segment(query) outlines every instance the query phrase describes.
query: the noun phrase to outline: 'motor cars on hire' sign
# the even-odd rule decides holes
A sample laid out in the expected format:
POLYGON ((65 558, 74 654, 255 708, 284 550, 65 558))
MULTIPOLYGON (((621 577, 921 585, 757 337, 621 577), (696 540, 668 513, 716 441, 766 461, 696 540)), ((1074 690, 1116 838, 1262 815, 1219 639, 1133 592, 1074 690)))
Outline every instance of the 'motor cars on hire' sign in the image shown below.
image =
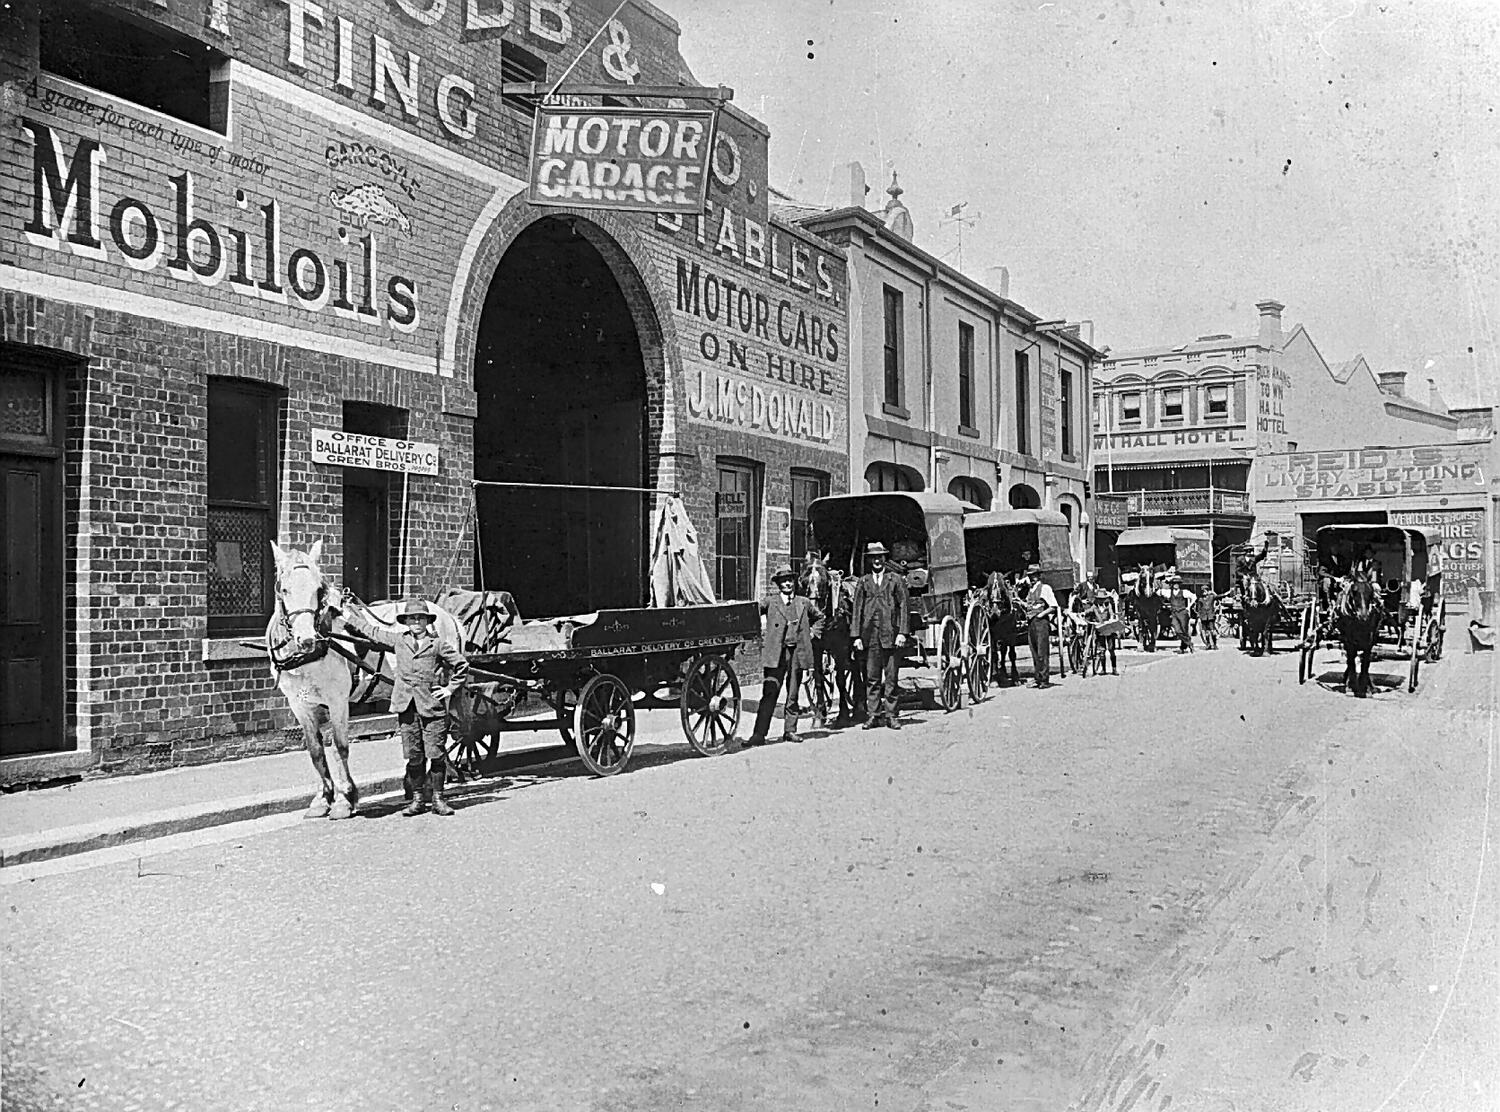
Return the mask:
POLYGON ((644 110, 614 107, 589 109, 539 107, 535 118, 527 198, 535 205, 619 209, 646 212, 696 214, 705 211, 708 165, 714 137, 714 110, 644 110))

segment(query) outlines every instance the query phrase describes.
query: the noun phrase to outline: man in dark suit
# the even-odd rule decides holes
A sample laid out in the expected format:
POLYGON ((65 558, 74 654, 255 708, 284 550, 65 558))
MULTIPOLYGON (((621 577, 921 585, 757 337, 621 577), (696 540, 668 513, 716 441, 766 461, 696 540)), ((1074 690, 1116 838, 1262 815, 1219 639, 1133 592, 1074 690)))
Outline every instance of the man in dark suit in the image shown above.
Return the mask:
POLYGON ((788 690, 783 741, 801 741, 796 729, 799 708, 797 702, 802 673, 813 666, 812 640, 822 635, 826 617, 811 599, 793 594, 797 577, 789 565, 781 565, 773 576, 778 593, 760 605, 766 620, 762 641, 763 687, 754 730, 746 745, 755 746, 765 743, 783 682, 788 690))
POLYGON ((887 549, 881 542, 871 542, 864 551, 868 569, 855 588, 851 621, 852 648, 864 656, 869 716, 863 726, 868 729, 884 723, 895 729, 900 729, 897 713, 897 686, 900 652, 906 645, 910 602, 904 577, 886 568, 887 549))

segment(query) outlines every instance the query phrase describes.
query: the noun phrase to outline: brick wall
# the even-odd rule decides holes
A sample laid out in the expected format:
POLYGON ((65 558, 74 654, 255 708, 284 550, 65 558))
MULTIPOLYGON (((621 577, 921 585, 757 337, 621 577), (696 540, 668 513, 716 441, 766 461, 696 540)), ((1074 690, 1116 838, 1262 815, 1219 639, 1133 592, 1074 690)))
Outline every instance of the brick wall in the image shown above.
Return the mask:
MULTIPOLYGON (((409 525, 406 591, 425 594, 473 581, 471 506, 476 406, 472 366, 476 332, 491 278, 514 237, 537 218, 572 218, 609 264, 635 317, 647 373, 649 481, 682 492, 712 568, 717 458, 752 459, 764 470, 763 509, 786 510, 792 467, 828 472, 834 493, 847 490, 847 271, 841 250, 766 217, 766 129, 732 108, 725 115, 704 227, 597 210, 536 210, 518 193, 531 120, 499 106, 500 37, 545 57, 555 76, 605 14, 574 2, 568 44, 531 30, 530 14, 555 7, 517 0, 517 24, 494 34, 460 35, 461 4, 431 28, 405 17, 394 2, 325 3, 326 27, 307 26, 301 58, 294 65, 286 0, 231 0, 224 25, 198 0, 119 4, 205 42, 229 57, 231 127, 221 136, 39 71, 37 0, 0 12, 0 74, 20 93, 7 103, 0 174, 0 340, 58 354, 66 378, 67 670, 69 740, 107 771, 136 770, 276 750, 302 744, 263 659, 207 659, 207 385, 211 375, 251 380, 280 390, 278 540, 302 549, 323 540, 323 567, 336 577, 343 563, 342 470, 311 461, 311 430, 342 428, 344 402, 374 403, 404 412, 404 437, 440 445, 440 475, 413 478, 409 525), (750 325, 678 304, 679 262, 750 292, 750 325), (377 104, 368 67, 377 34, 401 58, 420 55, 418 114, 409 117, 388 82, 377 104), (455 137, 435 110, 435 83, 446 73, 473 81, 478 118, 473 138, 455 137), (779 394, 776 413, 705 410, 699 380, 722 373, 751 393, 779 394), (333 203, 334 193, 374 185, 392 208, 359 214, 333 203), (352 22, 353 91, 340 85, 337 19, 352 22), (789 322, 789 333, 752 317, 760 302, 789 322), (391 284, 405 281, 416 316, 409 322, 391 284), (777 244, 760 259, 747 239, 777 244)), ((693 81, 677 52, 675 24, 637 5, 622 15, 623 34, 611 29, 587 52, 574 80, 611 81, 610 67, 637 66, 640 82, 693 81)), ((760 553, 761 584, 783 552, 760 553)))

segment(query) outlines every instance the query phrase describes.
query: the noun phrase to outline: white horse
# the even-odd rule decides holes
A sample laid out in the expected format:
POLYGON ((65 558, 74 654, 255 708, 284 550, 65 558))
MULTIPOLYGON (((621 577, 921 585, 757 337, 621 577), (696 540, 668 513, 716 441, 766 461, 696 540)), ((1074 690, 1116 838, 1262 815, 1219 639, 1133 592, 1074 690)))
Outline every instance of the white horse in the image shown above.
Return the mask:
POLYGON ((304 817, 342 819, 352 816, 360 798, 348 768, 351 669, 347 659, 328 651, 333 611, 330 605, 330 585, 317 565, 323 547, 320 539, 306 553, 272 544, 277 570, 276 603, 266 634, 272 674, 303 731, 304 740, 320 782, 320 790, 313 797, 304 817), (331 741, 335 754, 331 774, 325 747, 331 741), (324 741, 324 726, 330 736, 324 741))
MULTIPOLYGON (((304 818, 348 819, 357 809, 359 794, 348 767, 349 713, 353 666, 344 655, 330 651, 333 622, 341 606, 359 605, 366 620, 394 628, 400 602, 385 600, 365 607, 328 582, 317 564, 323 547, 320 539, 305 553, 272 543, 277 569, 276 606, 266 632, 272 673, 302 728, 307 749, 320 781, 320 791, 313 796, 304 818), (336 759, 330 764, 325 750, 331 741, 336 759)), ((461 647, 464 643, 462 626, 450 612, 434 604, 427 604, 436 617, 435 633, 461 647)), ((387 680, 393 679, 390 653, 371 652, 360 657, 366 666, 379 670, 387 680)), ((470 704, 462 697, 449 709, 462 719, 470 704)))

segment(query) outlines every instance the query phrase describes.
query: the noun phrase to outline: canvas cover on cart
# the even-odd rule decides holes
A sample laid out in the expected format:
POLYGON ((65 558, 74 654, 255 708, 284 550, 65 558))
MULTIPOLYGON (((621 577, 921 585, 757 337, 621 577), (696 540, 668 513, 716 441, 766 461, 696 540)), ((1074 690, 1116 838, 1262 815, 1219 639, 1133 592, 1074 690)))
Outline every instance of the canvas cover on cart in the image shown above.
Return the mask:
POLYGON ((928 590, 937 595, 960 593, 969 587, 964 545, 962 503, 952 495, 940 493, 874 492, 865 494, 835 495, 816 499, 808 506, 808 521, 816 547, 827 554, 830 565, 848 574, 861 574, 864 570, 863 555, 866 545, 877 540, 890 550, 890 560, 905 572, 925 570, 928 590))
POLYGON ((700 555, 697 534, 682 499, 675 494, 660 499, 655 517, 651 571, 651 606, 656 607, 670 607, 712 604, 716 601, 711 579, 700 555))

